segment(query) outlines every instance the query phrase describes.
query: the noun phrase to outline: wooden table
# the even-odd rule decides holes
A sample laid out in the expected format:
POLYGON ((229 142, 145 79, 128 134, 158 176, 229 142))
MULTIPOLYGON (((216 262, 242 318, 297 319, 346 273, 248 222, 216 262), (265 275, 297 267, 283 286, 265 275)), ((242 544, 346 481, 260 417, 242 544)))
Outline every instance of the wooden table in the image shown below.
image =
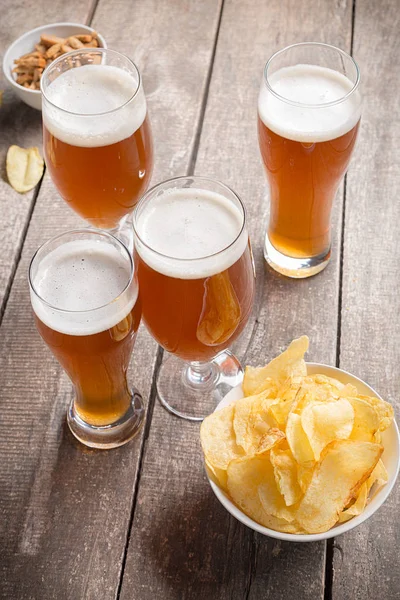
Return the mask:
MULTIPOLYGON (((231 185, 247 203, 257 271, 257 288, 255 313, 236 351, 244 363, 257 364, 269 360, 293 338, 306 332, 312 341, 309 359, 342 367, 365 379, 393 404, 398 403, 400 326, 399 321, 399 165, 400 111, 398 99, 399 7, 397 0, 251 0, 55 0, 48 2, 2 0, 0 15, 0 52, 27 29, 59 20, 91 24, 105 36, 109 46, 132 56, 143 72, 155 142, 155 182, 177 175, 196 173, 215 177, 231 185), (365 99, 360 139, 347 179, 337 198, 334 213, 333 258, 326 271, 303 282, 286 279, 264 268, 262 245, 268 207, 266 182, 261 165, 256 134, 256 104, 262 68, 270 54, 290 43, 309 40, 326 41, 353 53, 362 70, 362 89, 365 99)), ((65 412, 72 395, 70 382, 37 335, 31 315, 27 279, 28 263, 35 249, 47 238, 83 222, 60 199, 47 173, 34 191, 20 196, 8 185, 3 167, 0 183, 0 554, 0 598, 10 600, 56 600, 280 599, 339 600, 400 598, 399 527, 400 496, 398 486, 382 509, 356 530, 326 543, 300 544, 282 543, 254 533, 229 516, 215 498, 207 482, 200 453, 198 426, 170 416, 155 398, 154 377, 161 361, 161 352, 142 326, 134 354, 131 373, 147 404, 147 421, 140 435, 126 447, 108 452, 92 452, 75 442, 65 423, 65 412)), ((8 145, 41 146, 41 114, 23 104, 7 88, 0 111, 0 165, 4 165, 8 145)))

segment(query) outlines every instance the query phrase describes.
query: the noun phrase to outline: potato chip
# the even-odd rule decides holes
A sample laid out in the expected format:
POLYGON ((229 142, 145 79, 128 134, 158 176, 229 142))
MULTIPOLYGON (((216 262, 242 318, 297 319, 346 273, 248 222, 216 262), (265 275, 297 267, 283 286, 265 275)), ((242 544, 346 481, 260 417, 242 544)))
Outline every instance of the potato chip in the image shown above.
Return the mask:
POLYGON ((345 398, 357 396, 358 391, 356 387, 351 384, 349 384, 343 385, 342 383, 343 387, 340 391, 340 397, 344 397, 345 398))
POLYGON ((305 463, 297 465, 297 479, 300 487, 303 493, 305 493, 311 481, 314 470, 315 463, 305 463))
POLYGON ((205 464, 208 476, 215 484, 226 492, 227 492, 227 474, 226 470, 215 467, 205 459, 205 464))
POLYGON ((289 413, 293 404, 293 400, 288 400, 284 401, 279 401, 271 405, 270 410, 271 416, 275 419, 276 423, 280 428, 285 429, 289 413))
POLYGON ((260 394, 236 400, 233 422, 234 431, 236 436, 236 443, 248 454, 254 454, 258 447, 261 438, 276 424, 275 420, 269 411, 270 402, 267 391, 260 394))
POLYGON ((285 428, 288 416, 294 404, 303 380, 303 377, 289 377, 279 389, 277 393, 277 401, 271 404, 270 411, 279 426, 283 429, 285 428))
POLYGON ((380 424, 379 427, 380 431, 386 430, 390 425, 393 420, 394 416, 394 411, 392 406, 387 402, 379 398, 361 395, 357 395, 357 397, 365 401, 369 404, 374 408, 378 415, 380 424))
POLYGON ((298 414, 301 414, 304 408, 311 402, 313 402, 314 398, 311 391, 308 390, 307 386, 302 385, 299 389, 295 399, 291 407, 290 412, 298 414))
POLYGON ((381 459, 380 459, 371 474, 367 481, 368 493, 373 487, 373 495, 382 487, 387 483, 388 479, 388 474, 384 464, 381 459))
POLYGON ((270 450, 276 446, 281 444, 286 437, 284 433, 280 429, 276 428, 271 428, 260 440, 255 454, 261 454, 266 452, 270 450))
POLYGON ((338 522, 343 523, 358 515, 362 513, 366 505, 368 497, 368 489, 367 482, 364 482, 359 489, 358 494, 354 502, 346 509, 341 512, 339 516, 338 522))
POLYGON ((302 490, 298 481, 298 465, 294 458, 290 449, 284 450, 275 447, 271 449, 270 456, 271 463, 273 467, 276 484, 281 495, 283 496, 286 506, 291 506, 299 500, 302 494, 302 490))
POLYGON ((376 443, 380 443, 382 442, 382 438, 380 430, 379 430, 375 433, 374 438, 374 440, 372 440, 376 443))
POLYGON ((280 387, 278 390, 276 397, 282 402, 289 400, 294 401, 301 386, 304 380, 304 376, 289 376, 280 387))
POLYGON ((226 469, 230 461, 244 455, 244 451, 236 444, 236 439, 233 427, 234 407, 234 403, 224 408, 209 415, 202 423, 200 430, 201 443, 206 460, 214 467, 221 469, 226 469))
POLYGON ((40 155, 37 147, 32 147, 28 149, 24 149, 12 144, 8 150, 6 165, 8 180, 12 187, 18 192, 26 192, 35 187, 42 177, 44 169, 44 162, 40 155))
POLYGON ((361 486, 369 477, 383 452, 382 446, 368 442, 360 442, 348 440, 333 441, 326 447, 320 461, 315 467, 311 481, 302 499, 296 512, 296 519, 302 528, 309 533, 320 533, 328 530, 337 522, 339 515, 358 491, 361 486))
POLYGON ((310 402, 333 402, 339 399, 341 395, 341 388, 336 384, 344 385, 329 377, 318 374, 314 375, 303 377, 297 394, 291 410, 299 415, 310 402))
MULTIPOLYGON (((278 386, 277 384, 272 378, 268 377, 257 387, 255 394, 259 394, 263 392, 267 393, 268 398, 277 398, 278 386)), ((244 390, 244 396, 248 396, 252 394, 246 393, 244 390)), ((243 381, 242 385, 246 385, 243 381)))
POLYGON ((278 488, 274 476, 272 469, 268 476, 263 478, 263 480, 258 487, 258 494, 263 508, 265 512, 275 518, 291 523, 295 522, 295 514, 293 508, 286 505, 283 495, 280 492, 278 488))
POLYGON ((352 431, 350 435, 350 439, 361 441, 368 441, 372 442, 377 441, 374 434, 379 433, 379 416, 375 409, 368 403, 360 398, 354 397, 346 398, 352 405, 354 412, 354 422, 352 431))
POLYGON ((250 517, 262 525, 269 528, 290 533, 295 533, 300 530, 295 524, 283 519, 275 517, 265 511, 259 496, 259 487, 267 482, 271 483, 272 489, 276 488, 272 467, 268 453, 260 456, 246 457, 234 460, 228 465, 228 491, 236 505, 250 517))
POLYGON ((302 428, 306 434, 314 455, 315 460, 319 461, 322 450, 331 442, 335 440, 343 440, 348 438, 352 432, 354 421, 354 411, 352 406, 348 400, 343 398, 333 402, 312 402, 307 405, 302 412, 301 417, 302 428))
POLYGON ((246 367, 243 383, 243 388, 245 396, 256 394, 261 391, 261 387, 266 379, 270 378, 281 386, 288 377, 299 376, 305 376, 307 372, 304 360, 304 355, 308 348, 308 336, 304 336, 291 342, 288 348, 264 367, 246 367))
POLYGON ((344 387, 339 381, 321 374, 315 374, 313 375, 309 375, 303 379, 302 385, 310 392, 313 394, 313 399, 322 402, 332 401, 339 398, 344 387))
POLYGON ((286 437, 290 448, 294 457, 299 464, 308 464, 308 465, 314 461, 314 454, 308 439, 302 427, 301 420, 301 416, 294 413, 290 413, 288 419, 286 429, 286 437))

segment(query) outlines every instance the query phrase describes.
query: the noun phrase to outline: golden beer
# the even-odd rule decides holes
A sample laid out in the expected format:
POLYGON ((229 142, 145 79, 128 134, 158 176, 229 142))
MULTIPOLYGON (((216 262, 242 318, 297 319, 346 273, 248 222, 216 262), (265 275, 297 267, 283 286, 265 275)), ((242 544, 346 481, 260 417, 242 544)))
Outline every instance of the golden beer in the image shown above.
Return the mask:
POLYGON ((141 310, 139 299, 130 312, 119 323, 104 331, 90 335, 70 335, 51 329, 35 315, 36 326, 41 336, 65 370, 74 384, 75 392, 75 408, 82 420, 91 425, 98 426, 104 426, 117 421, 128 411, 131 401, 131 393, 127 381, 127 372, 141 317, 141 310))
POLYGON ((261 155, 270 187, 270 216, 265 242, 265 257, 268 263, 279 272, 294 277, 307 277, 323 269, 329 260, 331 247, 331 213, 335 195, 350 162, 358 133, 361 110, 361 98, 358 90, 359 74, 353 59, 337 48, 323 44, 305 43, 289 47, 275 54, 267 63, 260 91, 258 105, 258 136, 261 155))
POLYGON ((121 445, 137 431, 137 422, 132 429, 129 423, 133 418, 132 393, 127 381, 127 372, 141 317, 141 307, 132 260, 127 249, 114 238, 105 233, 96 233, 90 230, 77 230, 57 237, 43 246, 33 258, 30 270, 31 299, 37 328, 41 336, 65 370, 74 385, 75 397, 68 415, 71 431, 83 442, 96 447, 121 445), (116 438, 111 435, 113 426, 118 430, 116 438), (122 437, 118 437, 122 428, 122 437))
POLYGON ((110 50, 97 50, 102 64, 81 64, 84 57, 92 56, 92 51, 86 50, 74 52, 55 61, 46 72, 43 81, 43 117, 44 151, 47 166, 53 181, 64 200, 82 217, 96 227, 104 229, 114 229, 127 214, 131 212, 140 197, 148 187, 153 167, 153 153, 151 132, 145 97, 138 70, 129 59, 110 50))
POLYGON ((318 256, 328 252, 331 244, 330 225, 332 204, 339 184, 348 167, 358 133, 359 123, 343 135, 334 139, 318 142, 302 142, 285 138, 270 129, 258 117, 258 131, 260 150, 270 185, 270 220, 268 230, 268 237, 273 246, 285 255, 298 258, 318 256))
POLYGON ((219 273, 193 279, 186 279, 169 276, 150 267, 136 251, 135 256, 140 284, 140 292, 143 304, 143 318, 151 334, 167 351, 187 361, 207 361, 232 344, 242 331, 248 320, 252 305, 254 285, 250 250, 248 245, 235 263, 219 273))
POLYGON ((106 229, 114 229, 126 214, 132 211, 139 198, 147 188, 151 177, 153 162, 153 156, 150 125, 147 117, 141 126, 129 137, 110 145, 88 148, 66 143, 54 136, 44 125, 43 130, 45 159, 52 179, 63 199, 84 219, 96 227, 106 229))

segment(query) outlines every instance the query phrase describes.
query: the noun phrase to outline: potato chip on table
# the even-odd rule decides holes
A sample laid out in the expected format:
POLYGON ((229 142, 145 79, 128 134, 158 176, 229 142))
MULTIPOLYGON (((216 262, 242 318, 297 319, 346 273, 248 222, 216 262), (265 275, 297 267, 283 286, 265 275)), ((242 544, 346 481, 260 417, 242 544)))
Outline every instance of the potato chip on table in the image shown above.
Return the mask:
POLYGON ((13 144, 8 150, 6 163, 6 167, 8 179, 12 187, 18 192, 24 193, 34 188, 40 180, 43 174, 44 168, 44 162, 37 147, 32 147, 27 149, 21 148, 13 144))
POLYGON ((343 523, 362 513, 368 503, 369 496, 388 481, 388 475, 380 458, 383 451, 380 432, 389 427, 393 419, 393 409, 388 403, 378 398, 361 395, 355 386, 321 374, 308 375, 304 355, 308 347, 308 338, 304 336, 291 343, 287 350, 264 367, 246 367, 243 385, 244 397, 217 411, 205 419, 201 428, 201 441, 209 478, 220 487, 245 514, 262 525, 281 532, 303 534, 326 532, 337 523, 343 523))

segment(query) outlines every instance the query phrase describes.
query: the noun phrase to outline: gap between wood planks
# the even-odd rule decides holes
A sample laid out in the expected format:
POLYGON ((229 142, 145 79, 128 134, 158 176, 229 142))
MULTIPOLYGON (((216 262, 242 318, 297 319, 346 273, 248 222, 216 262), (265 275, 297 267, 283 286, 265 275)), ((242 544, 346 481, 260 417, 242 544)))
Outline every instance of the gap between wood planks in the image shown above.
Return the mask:
POLYGON ((41 187, 46 168, 44 168, 43 175, 39 183, 36 187, 33 196, 27 219, 23 228, 21 238, 14 261, 14 265, 11 272, 4 294, 3 300, 0 309, 0 328, 5 313, 16 272, 20 262, 25 241, 27 233, 31 220, 32 216, 41 187))
MULTIPOLYGON (((140 485, 142 467, 147 449, 148 439, 154 410, 154 406, 157 399, 156 383, 158 375, 162 362, 164 351, 161 346, 158 346, 156 361, 153 374, 147 414, 143 439, 139 454, 139 460, 136 481, 134 484, 134 490, 130 518, 128 526, 124 550, 122 559, 120 576, 116 596, 116 600, 120 599, 126 563, 138 496, 140 485)), ((210 61, 209 67, 206 80, 204 93, 200 109, 199 118, 197 126, 192 150, 187 169, 186 175, 189 176, 194 174, 197 157, 203 126, 204 117, 208 99, 214 64, 219 35, 222 19, 224 4, 224 0, 222 0, 210 61)), ((93 19, 94 10, 91 17, 93 19)))
MULTIPOLYGON (((347 173, 344 179, 344 185, 342 211, 341 236, 340 243, 340 258, 338 292, 338 308, 337 331, 336 360, 336 367, 340 368, 341 339, 342 319, 342 297, 343 275, 344 253, 345 224, 346 214, 347 186, 347 173)), ((327 540, 326 544, 325 565, 324 600, 333 600, 333 567, 335 544, 335 537, 327 540)), ((350 42, 350 55, 353 56, 356 8, 356 0, 353 0, 352 7, 351 35, 350 42)))

